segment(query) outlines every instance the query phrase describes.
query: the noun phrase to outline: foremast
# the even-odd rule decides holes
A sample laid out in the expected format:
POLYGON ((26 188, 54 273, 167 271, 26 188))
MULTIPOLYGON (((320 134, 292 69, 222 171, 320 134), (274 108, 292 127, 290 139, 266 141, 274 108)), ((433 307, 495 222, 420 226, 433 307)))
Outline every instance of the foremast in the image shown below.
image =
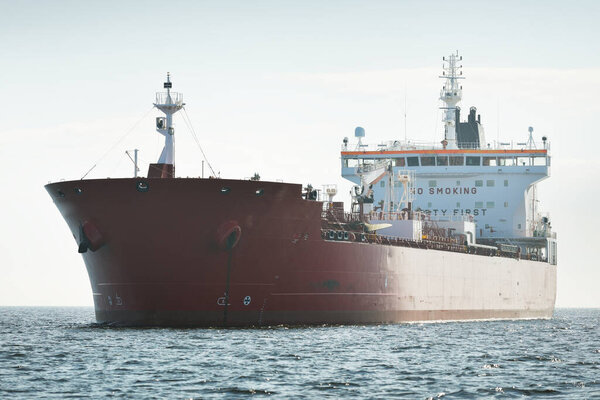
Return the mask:
POLYGON ((445 103, 443 120, 445 129, 445 138, 443 142, 444 147, 450 149, 457 149, 456 120, 456 106, 460 101, 462 97, 462 86, 459 85, 459 79, 465 79, 462 75, 461 66, 457 63, 462 60, 462 56, 458 56, 458 50, 457 53, 443 58, 443 75, 439 77, 446 80, 440 94, 440 99, 445 103))
POLYGON ((165 114, 165 117, 156 117, 156 131, 160 134, 165 137, 165 145, 156 164, 150 164, 148 174, 148 178, 173 178, 175 175, 175 152, 174 148, 175 140, 175 130, 173 124, 173 115, 177 112, 182 109, 184 105, 182 93, 172 92, 172 84, 169 73, 167 73, 167 79, 163 86, 166 92, 156 92, 156 98, 155 107, 165 114))

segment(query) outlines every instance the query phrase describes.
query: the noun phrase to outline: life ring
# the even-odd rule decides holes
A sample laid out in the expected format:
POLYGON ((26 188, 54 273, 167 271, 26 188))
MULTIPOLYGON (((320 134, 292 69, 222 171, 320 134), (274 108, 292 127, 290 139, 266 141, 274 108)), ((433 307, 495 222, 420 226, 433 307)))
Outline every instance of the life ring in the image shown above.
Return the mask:
POLYGON ((361 242, 366 242, 366 236, 363 232, 362 234, 361 232, 360 237, 361 242))
POLYGON ((328 237, 330 240, 334 240, 335 238, 335 233, 332 229, 330 232, 329 230, 328 237))
POLYGON ((343 233, 342 231, 338 231, 337 234, 337 239, 339 240, 343 240, 343 233))
POLYGON ((348 232, 344 232, 344 240, 348 241, 347 240, 349 239, 349 235, 348 232))
POLYGON ((237 221, 232 220, 224 223, 217 229, 215 238, 218 245, 222 250, 231 250, 238 244, 241 237, 242 230, 237 221))

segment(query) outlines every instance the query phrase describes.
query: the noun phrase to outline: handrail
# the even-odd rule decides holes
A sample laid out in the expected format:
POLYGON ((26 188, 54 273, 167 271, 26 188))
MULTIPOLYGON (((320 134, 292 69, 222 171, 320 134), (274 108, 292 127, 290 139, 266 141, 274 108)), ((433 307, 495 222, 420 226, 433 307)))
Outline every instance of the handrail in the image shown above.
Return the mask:
POLYGON ((165 105, 174 105, 181 106, 183 103, 183 94, 175 92, 156 92, 156 104, 165 105))
MULTIPOLYGON (((375 144, 343 144, 341 147, 342 151, 383 151, 426 150, 443 150, 444 148, 442 144, 438 142, 414 141, 400 141, 396 140, 375 144)), ((550 142, 546 141, 540 148, 532 148, 522 142, 512 142, 496 142, 485 144, 481 144, 477 142, 460 143, 458 150, 501 150, 519 152, 530 150, 550 150, 550 142)))

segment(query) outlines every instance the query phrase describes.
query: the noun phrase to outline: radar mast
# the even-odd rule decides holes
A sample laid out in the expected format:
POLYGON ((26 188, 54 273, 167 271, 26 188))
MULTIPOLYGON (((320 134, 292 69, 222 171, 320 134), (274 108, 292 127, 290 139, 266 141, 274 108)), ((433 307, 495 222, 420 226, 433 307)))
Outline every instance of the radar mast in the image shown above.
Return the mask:
POLYGON ((174 114, 183 108, 184 105, 182 93, 172 92, 172 83, 170 79, 170 73, 167 72, 167 79, 163 86, 166 92, 157 92, 154 106, 165 114, 165 117, 156 117, 156 128, 157 132, 165 137, 165 144, 160 156, 157 164, 150 164, 148 177, 174 177, 174 166, 175 162, 174 145, 175 140, 174 136, 175 132, 172 119, 174 114))
POLYGON ((457 63, 463 59, 457 52, 447 57, 443 57, 443 75, 439 77, 446 80, 440 94, 440 99, 445 103, 445 107, 441 107, 444 111, 443 123, 444 122, 445 135, 443 143, 445 148, 453 149, 457 149, 456 120, 456 106, 460 101, 462 97, 462 88, 457 81, 460 79, 465 79, 462 75, 462 66, 457 63))

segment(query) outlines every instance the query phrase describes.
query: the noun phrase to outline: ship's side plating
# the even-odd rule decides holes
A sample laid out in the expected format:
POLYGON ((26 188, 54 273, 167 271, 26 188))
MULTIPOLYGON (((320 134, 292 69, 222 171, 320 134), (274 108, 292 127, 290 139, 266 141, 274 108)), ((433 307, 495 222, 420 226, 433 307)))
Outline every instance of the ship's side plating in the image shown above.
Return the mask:
POLYGON ((301 185, 263 182, 210 179, 150 179, 141 178, 61 182, 47 185, 47 190, 65 219, 82 253, 91 282, 97 319, 101 322, 134 325, 242 326, 276 324, 363 323, 385 323, 420 320, 442 320, 496 318, 534 318, 551 317, 555 298, 556 267, 542 262, 365 243, 326 240, 321 237, 321 203, 301 198, 301 185), (227 228, 239 226, 239 238, 227 245, 227 228), (176 199, 176 206, 167 208, 160 206, 176 199))

